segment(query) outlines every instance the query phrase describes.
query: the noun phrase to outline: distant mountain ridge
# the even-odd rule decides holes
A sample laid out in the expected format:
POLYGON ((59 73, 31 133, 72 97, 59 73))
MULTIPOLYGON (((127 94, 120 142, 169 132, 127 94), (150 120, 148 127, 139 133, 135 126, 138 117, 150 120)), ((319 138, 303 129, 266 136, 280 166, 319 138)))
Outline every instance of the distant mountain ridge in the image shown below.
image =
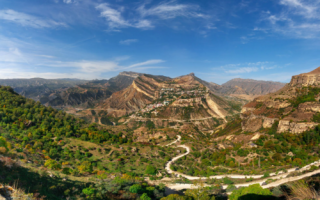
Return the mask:
POLYGON ((227 94, 231 94, 235 93, 238 94, 240 93, 250 95, 262 95, 270 93, 275 92, 285 86, 285 83, 269 81, 263 81, 259 80, 247 79, 236 78, 229 81, 221 85, 222 86, 219 90, 220 93, 227 94))
POLYGON ((41 96, 49 94, 57 90, 64 89, 75 86, 79 84, 83 84, 88 82, 87 80, 73 79, 50 79, 36 78, 32 78, 30 79, 0 79, 0 85, 12 87, 15 91, 16 92, 28 98, 35 99, 33 100, 40 101, 41 96))
POLYGON ((81 106, 86 108, 95 106, 96 103, 100 100, 104 100, 110 97, 113 93, 128 87, 136 77, 140 75, 139 73, 131 72, 121 72, 118 76, 111 78, 107 80, 95 80, 69 88, 65 90, 58 91, 42 98, 40 102, 48 106, 64 107, 65 106, 81 106))

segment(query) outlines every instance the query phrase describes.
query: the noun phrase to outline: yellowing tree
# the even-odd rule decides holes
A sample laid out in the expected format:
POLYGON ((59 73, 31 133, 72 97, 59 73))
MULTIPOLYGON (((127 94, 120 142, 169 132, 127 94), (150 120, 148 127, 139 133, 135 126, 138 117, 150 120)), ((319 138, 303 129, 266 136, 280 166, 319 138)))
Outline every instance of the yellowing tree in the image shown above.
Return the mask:
POLYGON ((7 142, 5 138, 1 136, 0 137, 0 153, 4 154, 5 153, 8 151, 8 147, 11 147, 11 144, 7 142))
POLYGON ((5 138, 1 136, 0 137, 0 147, 4 147, 7 148, 7 142, 5 138))
POLYGON ((46 161, 44 165, 44 166, 49 168, 50 169, 57 170, 61 169, 61 166, 57 161, 50 159, 46 161))
POLYGON ((209 188, 204 186, 204 184, 200 181, 195 184, 195 188, 194 189, 190 189, 185 192, 185 195, 190 197, 194 199, 195 200, 215 200, 215 198, 214 196, 210 197, 210 192, 209 188))
POLYGON ((87 161, 83 161, 85 162, 82 162, 80 166, 78 166, 78 169, 80 173, 84 173, 87 172, 91 173, 92 171, 92 167, 91 162, 87 161))

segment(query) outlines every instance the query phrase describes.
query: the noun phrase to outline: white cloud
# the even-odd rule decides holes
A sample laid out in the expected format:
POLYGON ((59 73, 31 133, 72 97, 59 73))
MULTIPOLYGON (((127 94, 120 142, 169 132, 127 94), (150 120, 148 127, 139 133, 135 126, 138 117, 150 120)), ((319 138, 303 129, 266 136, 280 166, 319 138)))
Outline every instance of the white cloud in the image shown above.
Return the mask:
POLYGON ((23 13, 8 9, 9 10, 0 10, 0 20, 4 20, 12 22, 25 26, 36 28, 51 28, 61 26, 66 26, 66 24, 64 23, 58 22, 51 20, 44 20, 34 16, 23 13))
POLYGON ((228 73, 237 74, 242 73, 246 73, 255 72, 259 70, 259 68, 257 67, 242 67, 244 68, 240 68, 231 70, 227 70, 224 72, 228 73))
POLYGON ((130 45, 130 44, 138 42, 138 39, 129 39, 125 40, 121 40, 119 43, 123 45, 130 45))
POLYGON ((63 2, 67 4, 71 4, 72 2, 72 0, 63 0, 63 2))
MULTIPOLYGON (((293 37, 298 38, 303 38, 307 39, 312 38, 319 38, 320 34, 320 1, 298 0, 280 0, 279 3, 282 7, 282 9, 279 14, 270 13, 270 11, 264 12, 264 20, 268 21, 270 26, 269 29, 275 32, 280 33, 284 35, 293 37)), ((260 30, 259 28, 255 30, 260 30)))
POLYGON ((126 69, 138 67, 142 66, 149 65, 157 64, 165 62, 164 60, 156 59, 154 60, 150 60, 143 62, 131 65, 128 67, 126 69))
MULTIPOLYGON (((108 3, 102 3, 95 7, 100 11, 100 16, 105 18, 107 22, 109 27, 109 31, 120 31, 119 29, 123 28, 127 28, 131 27, 141 29, 150 29, 154 28, 156 23, 160 20, 166 20, 173 19, 179 17, 192 18, 209 19, 209 16, 204 14, 200 12, 200 8, 198 5, 190 4, 180 4, 174 0, 170 1, 163 1, 151 7, 147 8, 148 3, 143 4, 137 8, 129 8, 112 5, 108 3), (131 13, 130 17, 125 18, 123 14, 131 13)), ((205 28, 210 29, 216 29, 211 23, 206 23, 205 28)))
POLYGON ((288 8, 292 10, 296 14, 301 15, 307 18, 318 18, 320 17, 317 13, 318 7, 319 2, 315 1, 312 1, 312 3, 308 3, 307 1, 299 0, 280 0, 280 4, 283 5, 288 6, 288 8))
POLYGON ((277 65, 275 65, 271 62, 256 62, 252 63, 248 62, 246 63, 230 64, 218 67, 219 68, 214 68, 215 70, 219 69, 224 71, 225 73, 230 74, 239 74, 256 72, 262 70, 269 70, 277 68, 277 65))
POLYGON ((171 0, 173 1, 163 2, 159 3, 159 4, 148 9, 145 8, 145 4, 144 4, 138 8, 138 10, 143 17, 150 16, 156 16, 162 19, 170 19, 175 18, 179 16, 188 17, 202 18, 206 18, 207 16, 199 12, 196 12, 200 9, 198 5, 178 4, 175 0, 171 0))
POLYGON ((150 21, 146 20, 141 20, 143 19, 137 20, 130 20, 130 21, 123 18, 122 15, 123 9, 115 9, 111 7, 108 3, 103 3, 99 5, 95 8, 101 12, 100 14, 102 18, 103 17, 107 20, 109 28, 112 30, 114 29, 116 30, 119 28, 123 28, 132 27, 144 29, 153 27, 150 21))

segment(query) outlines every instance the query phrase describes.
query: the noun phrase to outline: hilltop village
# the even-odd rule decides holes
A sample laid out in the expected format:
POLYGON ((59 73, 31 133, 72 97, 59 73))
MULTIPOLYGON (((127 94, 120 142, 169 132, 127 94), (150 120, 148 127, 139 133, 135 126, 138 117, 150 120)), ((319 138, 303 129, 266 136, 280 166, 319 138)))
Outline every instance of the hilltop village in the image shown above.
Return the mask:
POLYGON ((157 92, 159 97, 159 98, 150 104, 147 105, 143 108, 129 116, 131 118, 146 116, 145 113, 154 114, 156 117, 158 113, 157 108, 161 108, 162 107, 167 106, 175 102, 179 103, 198 102, 205 99, 205 95, 209 93, 209 92, 210 91, 205 88, 196 87, 191 89, 184 89, 178 86, 177 87, 163 88, 162 88, 157 92))

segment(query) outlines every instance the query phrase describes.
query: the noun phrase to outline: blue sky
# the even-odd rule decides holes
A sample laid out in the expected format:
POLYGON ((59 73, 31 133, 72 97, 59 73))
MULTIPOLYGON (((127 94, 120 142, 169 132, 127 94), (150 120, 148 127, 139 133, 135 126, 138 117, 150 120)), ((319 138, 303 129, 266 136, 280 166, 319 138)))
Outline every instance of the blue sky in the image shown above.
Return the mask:
POLYGON ((320 0, 180 0, 138 0, 4 0, 0 0, 0 78, 30 78, 34 77, 57 78, 106 79, 115 76, 122 71, 133 71, 174 77, 194 72, 199 78, 221 84, 233 78, 248 78, 286 82, 290 81, 291 76, 312 70, 320 65, 320 0))

